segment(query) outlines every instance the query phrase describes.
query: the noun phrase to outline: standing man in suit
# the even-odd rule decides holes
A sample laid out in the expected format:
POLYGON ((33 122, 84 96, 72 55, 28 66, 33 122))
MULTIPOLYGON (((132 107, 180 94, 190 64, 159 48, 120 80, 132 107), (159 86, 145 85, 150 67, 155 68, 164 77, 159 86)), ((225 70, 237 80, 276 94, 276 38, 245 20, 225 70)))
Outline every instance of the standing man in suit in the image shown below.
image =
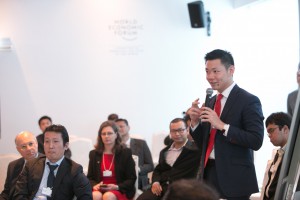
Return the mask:
POLYGON ((15 141, 17 151, 19 152, 22 157, 9 163, 7 170, 7 174, 4 189, 0 195, 0 199, 7 200, 12 198, 14 187, 17 181, 17 179, 23 168, 26 162, 34 158, 38 158, 38 145, 37 141, 35 137, 32 133, 27 131, 23 131, 16 136, 15 141))
MULTIPOLYGON (((289 94, 287 100, 287 108, 288 114, 292 117, 294 112, 295 104, 297 99, 298 93, 298 89, 290 93, 289 94)), ((297 79, 298 87, 300 86, 300 62, 298 65, 298 70, 296 74, 297 75, 297 79)))
POLYGON ((146 190, 149 186, 148 173, 154 170, 154 166, 150 150, 145 140, 130 138, 129 132, 130 128, 130 127, 127 120, 119 118, 116 121, 122 141, 122 143, 126 144, 127 147, 131 149, 133 155, 137 155, 139 159, 138 158, 139 163, 138 170, 139 168, 138 181, 138 188, 142 190, 146 190))
POLYGON ((16 184, 14 196, 13 200, 24 199, 48 199, 52 200, 57 199, 72 200, 75 195, 78 200, 92 200, 92 190, 88 179, 83 173, 83 167, 63 155, 68 148, 69 144, 69 136, 67 131, 63 125, 50 125, 44 132, 44 142, 45 156, 37 158, 27 162, 16 184))
POLYGON ((205 55, 206 73, 206 78, 213 90, 217 90, 218 96, 217 101, 215 96, 208 101, 206 106, 199 107, 199 99, 193 102, 191 108, 187 111, 191 118, 191 134, 198 146, 202 148, 200 167, 200 178, 203 178, 206 182, 217 190, 222 198, 230 200, 248 200, 251 194, 259 191, 258 188, 253 156, 253 150, 259 150, 262 145, 264 136, 263 117, 262 109, 260 101, 257 97, 240 88, 233 80, 233 76, 235 69, 233 57, 228 51, 217 49, 205 55))
POLYGON ((154 168, 152 179, 152 184, 151 188, 146 191, 139 196, 137 200, 161 200, 168 189, 169 185, 173 182, 182 179, 191 179, 196 178, 197 171, 199 166, 200 158, 200 151, 194 143, 187 138, 188 134, 186 122, 181 118, 176 118, 171 121, 169 126, 171 138, 174 142, 160 151, 159 161, 158 165, 154 168))

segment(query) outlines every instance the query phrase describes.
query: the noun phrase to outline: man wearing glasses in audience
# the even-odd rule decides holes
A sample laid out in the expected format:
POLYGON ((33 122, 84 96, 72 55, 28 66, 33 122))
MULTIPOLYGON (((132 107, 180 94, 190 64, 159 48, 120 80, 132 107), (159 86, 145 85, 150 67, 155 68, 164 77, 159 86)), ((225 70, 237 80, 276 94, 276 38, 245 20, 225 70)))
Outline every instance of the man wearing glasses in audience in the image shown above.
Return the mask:
MULTIPOLYGON (((261 199, 266 200, 273 200, 275 195, 277 185, 283 158, 286 148, 286 144, 288 140, 290 129, 291 121, 291 117, 287 114, 282 112, 278 112, 272 114, 267 118, 265 123, 270 141, 275 147, 281 147, 277 151, 271 163, 268 167, 265 179, 266 180, 263 184, 261 195, 261 199)), ((299 185, 298 183, 296 191, 299 191, 299 185)))
POLYGON ((197 172, 200 161, 200 151, 193 142, 189 141, 187 137, 188 136, 187 125, 183 118, 176 118, 170 122, 170 133, 173 143, 165 148, 160 152, 159 161, 158 165, 154 168, 152 179, 152 184, 151 188, 146 191, 139 196, 137 200, 161 200, 168 188, 169 184, 177 180, 184 179, 191 179, 196 177, 197 172))
POLYGON ((36 138, 31 132, 25 131, 18 134, 15 139, 16 148, 22 157, 9 163, 7 171, 7 175, 4 187, 4 189, 0 195, 0 200, 5 200, 12 199, 12 197, 14 190, 14 186, 16 183, 17 179, 23 168, 26 162, 34 158, 38 157, 38 144, 36 138))

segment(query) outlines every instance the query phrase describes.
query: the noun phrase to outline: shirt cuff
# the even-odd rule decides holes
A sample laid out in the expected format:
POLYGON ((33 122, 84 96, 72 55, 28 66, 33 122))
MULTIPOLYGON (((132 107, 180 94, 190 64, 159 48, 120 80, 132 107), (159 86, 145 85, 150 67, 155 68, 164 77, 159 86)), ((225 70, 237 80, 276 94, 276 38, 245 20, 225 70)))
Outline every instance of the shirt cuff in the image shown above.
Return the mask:
POLYGON ((230 125, 229 124, 225 124, 223 128, 223 135, 226 136, 227 136, 230 125))
POLYGON ((191 124, 191 127, 190 125, 192 132, 198 127, 200 123, 198 122, 193 128, 191 124))

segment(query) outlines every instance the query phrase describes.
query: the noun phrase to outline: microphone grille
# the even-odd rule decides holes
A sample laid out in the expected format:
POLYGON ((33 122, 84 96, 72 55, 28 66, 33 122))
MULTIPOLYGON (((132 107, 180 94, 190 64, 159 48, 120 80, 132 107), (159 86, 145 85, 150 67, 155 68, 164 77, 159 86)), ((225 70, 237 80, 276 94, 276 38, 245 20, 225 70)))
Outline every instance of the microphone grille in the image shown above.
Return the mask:
POLYGON ((206 93, 207 95, 211 96, 213 93, 213 89, 211 88, 207 88, 206 93))

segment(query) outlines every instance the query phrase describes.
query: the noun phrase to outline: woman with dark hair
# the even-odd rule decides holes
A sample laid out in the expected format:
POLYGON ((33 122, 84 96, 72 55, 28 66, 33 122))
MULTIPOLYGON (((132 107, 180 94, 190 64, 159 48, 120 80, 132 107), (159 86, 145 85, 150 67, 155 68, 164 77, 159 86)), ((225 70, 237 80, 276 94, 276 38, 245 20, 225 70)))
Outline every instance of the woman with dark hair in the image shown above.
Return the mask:
POLYGON ((131 150, 121 143, 121 139, 119 134, 117 125, 111 121, 107 121, 102 123, 98 132, 98 136, 97 143, 94 150, 91 151, 89 155, 89 164, 87 177, 89 178, 91 185, 93 189, 93 200, 106 200, 110 199, 117 200, 127 200, 132 198, 135 194, 135 184, 136 178, 135 164, 132 155, 131 150))

